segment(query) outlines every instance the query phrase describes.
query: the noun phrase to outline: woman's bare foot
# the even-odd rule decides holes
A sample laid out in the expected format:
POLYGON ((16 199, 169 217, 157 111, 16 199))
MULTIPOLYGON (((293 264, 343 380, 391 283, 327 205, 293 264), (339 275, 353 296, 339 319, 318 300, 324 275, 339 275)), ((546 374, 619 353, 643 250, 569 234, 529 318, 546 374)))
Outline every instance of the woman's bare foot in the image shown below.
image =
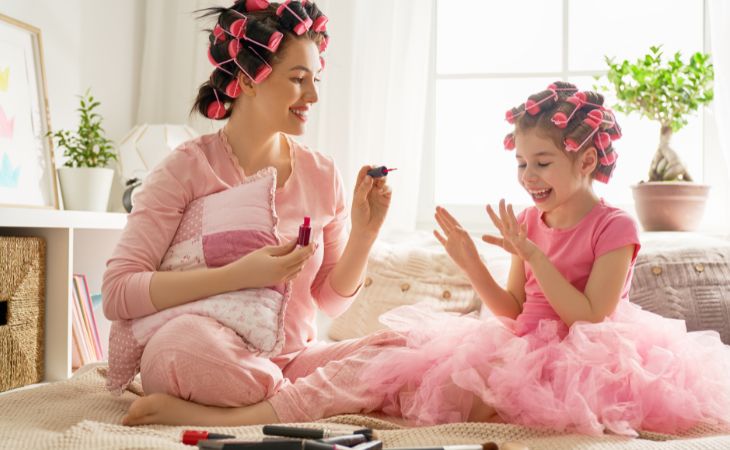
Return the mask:
POLYGON ((230 408, 226 407, 206 406, 161 393, 154 393, 139 398, 133 402, 128 411, 127 415, 123 417, 122 423, 129 426, 149 424, 182 425, 232 426, 277 423, 278 419, 271 405, 266 400, 255 405, 230 408))

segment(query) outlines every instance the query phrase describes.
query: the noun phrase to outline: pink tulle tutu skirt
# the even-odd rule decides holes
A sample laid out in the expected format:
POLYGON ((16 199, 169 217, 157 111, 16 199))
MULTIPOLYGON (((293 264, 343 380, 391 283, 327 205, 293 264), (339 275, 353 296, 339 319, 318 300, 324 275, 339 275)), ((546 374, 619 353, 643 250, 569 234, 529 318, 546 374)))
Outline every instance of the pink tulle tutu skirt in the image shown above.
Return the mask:
POLYGON ((505 422, 594 435, 607 432, 635 437, 637 429, 676 434, 699 423, 717 424, 730 422, 730 350, 713 331, 687 332, 684 322, 660 317, 628 302, 620 302, 613 316, 600 323, 577 323, 568 329, 562 321, 546 319, 536 321, 526 329, 519 319, 462 317, 428 311, 418 306, 401 307, 381 317, 385 325, 408 336, 407 347, 385 349, 361 376, 371 391, 385 396, 383 412, 402 416, 420 425, 466 421, 476 398, 492 407, 505 422))

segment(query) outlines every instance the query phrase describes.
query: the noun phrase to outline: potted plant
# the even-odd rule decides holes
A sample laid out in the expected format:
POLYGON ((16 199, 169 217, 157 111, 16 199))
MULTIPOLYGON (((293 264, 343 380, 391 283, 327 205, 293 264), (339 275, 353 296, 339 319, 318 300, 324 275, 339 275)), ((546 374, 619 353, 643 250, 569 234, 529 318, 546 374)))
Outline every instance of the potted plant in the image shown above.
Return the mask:
POLYGON ((107 167, 110 162, 116 160, 117 156, 110 139, 105 136, 105 132, 101 125, 102 117, 94 111, 100 104, 88 91, 80 97, 80 107, 76 110, 81 114, 77 131, 61 130, 49 134, 54 138, 57 146, 63 149, 63 154, 68 158, 62 167, 58 169, 63 200, 65 209, 99 211, 106 211, 113 178, 114 170, 107 167))
POLYGON ((694 183, 685 166, 670 145, 671 137, 688 123, 687 117, 702 105, 711 102, 713 98, 712 82, 715 77, 709 54, 697 52, 685 63, 678 52, 670 59, 663 62, 661 47, 652 46, 649 53, 634 63, 625 60, 616 64, 612 58, 605 57, 609 67, 607 77, 609 84, 613 89, 619 102, 614 109, 626 113, 637 112, 649 119, 659 122, 660 128, 659 145, 652 160, 647 181, 643 181, 632 187, 637 215, 644 229, 648 231, 686 231, 695 229, 700 222, 709 189, 707 185, 694 183))

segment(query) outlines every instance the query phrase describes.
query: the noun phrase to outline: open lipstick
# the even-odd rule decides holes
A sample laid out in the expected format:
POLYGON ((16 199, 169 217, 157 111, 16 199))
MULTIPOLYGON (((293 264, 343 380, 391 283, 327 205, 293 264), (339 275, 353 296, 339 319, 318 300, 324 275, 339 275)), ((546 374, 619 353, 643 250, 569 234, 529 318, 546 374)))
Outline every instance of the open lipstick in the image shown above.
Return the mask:
POLYGON ((235 436, 231 435, 216 433, 211 433, 206 431, 200 430, 186 430, 182 432, 181 441, 182 443, 188 445, 197 445, 198 441, 204 440, 208 440, 225 439, 235 438, 235 436))
POLYGON ((309 245, 311 232, 310 220, 310 216, 305 216, 302 224, 299 228, 299 232, 297 241, 297 245, 304 246, 309 245))

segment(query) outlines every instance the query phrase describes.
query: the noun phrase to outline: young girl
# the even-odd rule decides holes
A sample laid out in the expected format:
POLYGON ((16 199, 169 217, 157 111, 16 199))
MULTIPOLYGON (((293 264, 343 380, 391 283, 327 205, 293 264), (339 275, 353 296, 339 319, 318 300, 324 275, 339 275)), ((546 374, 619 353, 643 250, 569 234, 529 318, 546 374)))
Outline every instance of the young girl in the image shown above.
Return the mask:
POLYGON ((486 210, 501 236, 483 236, 483 240, 512 253, 512 264, 506 288, 497 285, 480 259, 470 236, 446 210, 437 207, 436 219, 442 231, 434 233, 457 265, 467 274, 475 290, 496 317, 485 320, 434 316, 409 308, 391 313, 382 319, 408 336, 408 348, 387 349, 373 360, 362 381, 387 396, 382 409, 425 424, 473 420, 501 421, 591 434, 614 433, 634 436, 639 429, 675 433, 699 423, 730 423, 730 347, 723 345, 716 332, 686 332, 685 323, 651 314, 630 303, 628 297, 633 268, 640 246, 635 222, 623 211, 611 206, 593 192, 593 179, 607 183, 615 166, 617 154, 611 142, 622 135, 613 114, 604 107, 601 94, 580 91, 569 83, 556 82, 507 113, 507 120, 516 127, 505 139, 505 148, 516 151, 518 181, 535 203, 516 217, 511 206, 501 201, 497 212, 488 206, 486 210))
POLYGON ((183 314, 164 324, 148 341, 141 359, 142 384, 146 395, 133 403, 123 423, 166 422, 152 411, 176 400, 192 406, 227 407, 257 404, 256 417, 268 422, 276 421, 277 409, 265 401, 278 394, 285 410, 289 402, 297 403, 311 391, 337 397, 340 393, 327 385, 344 361, 364 359, 391 340, 402 340, 393 333, 344 344, 326 345, 316 343, 316 308, 334 316, 347 309, 360 286, 367 258, 388 210, 391 195, 384 178, 375 179, 365 174, 371 167, 363 167, 358 176, 351 209, 347 209, 342 179, 330 158, 308 150, 289 136, 303 134, 309 111, 318 99, 317 85, 323 65, 320 55, 327 43, 326 17, 311 1, 279 4, 260 0, 240 0, 231 7, 212 9, 218 23, 210 34, 209 57, 215 68, 209 80, 201 86, 193 108, 212 119, 229 119, 220 132, 200 137, 179 147, 148 176, 105 273, 103 287, 105 315, 112 320, 134 319, 220 293, 276 285, 292 279, 291 295, 283 321, 285 344, 281 353, 269 359, 250 352, 235 332, 209 317, 183 314), (235 187, 257 172, 272 165, 277 171, 275 203, 279 232, 285 243, 279 246, 266 246, 224 266, 183 272, 159 270, 160 263, 179 227, 187 205, 199 198, 235 187), (312 216, 311 244, 296 247, 298 229, 304 216, 312 216))

